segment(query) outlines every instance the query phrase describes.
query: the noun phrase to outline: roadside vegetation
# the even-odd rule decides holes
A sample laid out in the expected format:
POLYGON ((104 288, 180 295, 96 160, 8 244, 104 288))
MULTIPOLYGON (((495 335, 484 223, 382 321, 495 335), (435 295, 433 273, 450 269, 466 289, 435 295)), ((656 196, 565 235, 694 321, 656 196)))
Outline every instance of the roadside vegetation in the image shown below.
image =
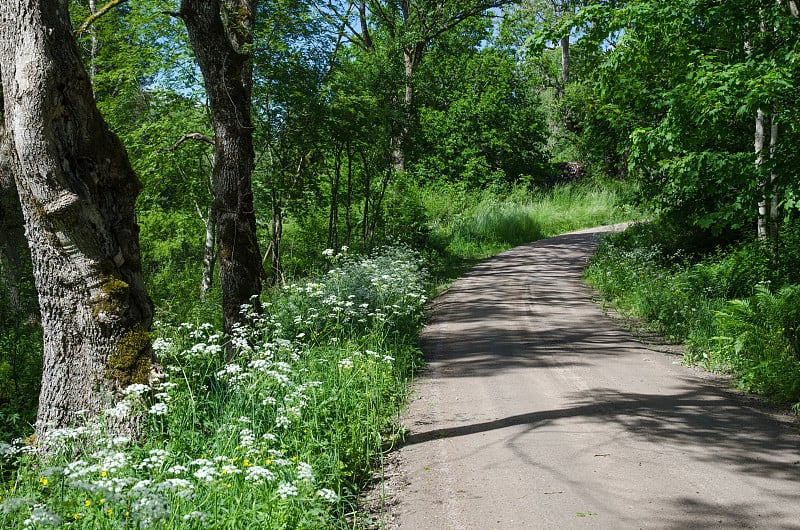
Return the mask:
MULTIPOLYGON (((264 314, 248 314, 248 324, 231 337, 236 347, 233 360, 226 360, 219 321, 201 319, 214 300, 174 297, 161 304, 152 337, 165 376, 154 384, 129 387, 126 399, 103 413, 104 417, 55 432, 44 447, 35 448, 24 438, 32 432, 41 352, 35 328, 4 327, 3 339, 17 345, 3 354, 23 371, 1 373, 5 390, 19 389, 3 417, 4 435, 0 443, 0 525, 4 528, 77 527, 91 529, 154 528, 347 528, 369 526, 367 515, 358 513, 357 498, 381 464, 381 456, 403 436, 396 418, 405 401, 407 384, 423 360, 416 341, 428 295, 471 264, 513 246, 565 231, 629 219, 632 213, 623 207, 621 188, 586 182, 554 187, 549 190, 519 187, 470 193, 450 187, 423 194, 426 243, 420 252, 405 245, 382 246, 367 256, 350 254, 348 249, 326 249, 302 267, 311 272, 264 296, 264 314), (108 434, 104 425, 130 409, 137 412, 145 429, 138 442, 108 434), (178 313, 190 318, 184 321, 173 320, 178 313)), ((195 281, 194 275, 184 278, 174 272, 176 286, 195 281)))
MULTIPOLYGON (((402 435, 396 423, 408 380, 422 361, 416 342, 427 299, 478 261, 522 243, 593 225, 640 220, 632 229, 606 239, 586 274, 606 300, 687 348, 686 362, 735 373, 740 387, 800 408, 800 180, 798 1, 727 2, 559 0, 509 4, 474 0, 436 3, 394 2, 204 2, 200 0, 111 2, 100 9, 88 0, 46 1, 32 7, 13 0, 8 11, 50 9, 47 16, 0 16, 0 44, 11 72, 40 63, 22 44, 43 43, 66 58, 53 65, 85 65, 39 73, 61 91, 0 79, 0 322, 0 528, 338 528, 367 526, 355 503, 383 456, 402 435), (122 389, 118 373, 142 376, 158 363, 164 377, 122 389), (59 422, 84 417, 78 424, 34 427, 38 411, 58 411, 59 422), (211 31, 231 46, 198 60, 211 31), (136 360, 124 367, 117 354, 134 336, 136 360), (86 392, 58 383, 67 377, 100 383, 86 392), (108 168, 127 167, 123 186, 113 177, 99 179, 108 168), (239 149, 223 150, 225 130, 237 132, 239 149), (124 200, 125 223, 109 215, 122 210, 98 200, 124 200), (51 130, 56 117, 65 135, 29 135, 30 130, 51 130), (77 137, 99 148, 79 153, 71 141, 77 137), (34 284, 43 293, 65 293, 40 306, 34 284), (215 13, 207 18, 190 16, 201 3, 215 13), (50 19, 60 30, 58 39, 19 36, 51 34, 50 19), (213 75, 232 63, 239 69, 216 81, 213 75), (108 153, 109 130, 120 139, 108 153), (120 423, 136 436, 120 438, 120 423)), ((56 56, 37 47, 43 61, 56 56)))
POLYGON ((599 290, 605 302, 676 343, 686 344, 684 359, 687 364, 699 364, 709 370, 733 374, 740 389, 760 394, 770 400, 800 408, 800 226, 795 219, 783 223, 778 246, 739 234, 738 238, 727 242, 709 232, 660 218, 654 221, 638 223, 623 233, 611 235, 604 240, 586 271, 586 279, 599 290))

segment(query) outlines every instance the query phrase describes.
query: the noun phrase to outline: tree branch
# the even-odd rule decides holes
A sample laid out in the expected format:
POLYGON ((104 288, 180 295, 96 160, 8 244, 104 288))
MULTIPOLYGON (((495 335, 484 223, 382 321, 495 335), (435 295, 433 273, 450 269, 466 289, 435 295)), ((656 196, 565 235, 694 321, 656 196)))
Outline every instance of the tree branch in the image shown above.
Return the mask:
POLYGON ((200 133, 194 132, 196 133, 189 133, 184 135, 174 144, 170 147, 157 149, 161 152, 174 151, 182 144, 188 140, 194 140, 204 142, 215 146, 215 140, 212 138, 207 136, 200 133))
POLYGON ((87 17, 74 33, 76 37, 80 37, 94 22, 114 8, 126 2, 126 0, 111 0, 98 10, 87 17))

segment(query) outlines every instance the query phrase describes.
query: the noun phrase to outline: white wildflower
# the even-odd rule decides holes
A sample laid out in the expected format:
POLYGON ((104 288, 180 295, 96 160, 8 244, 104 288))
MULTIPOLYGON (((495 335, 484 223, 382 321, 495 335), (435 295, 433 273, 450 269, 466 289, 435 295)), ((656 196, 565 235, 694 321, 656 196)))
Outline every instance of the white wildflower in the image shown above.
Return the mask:
POLYGON ((151 414, 158 416, 162 416, 167 414, 168 410, 167 404, 162 402, 153 404, 148 411, 151 414))
POLYGON ((182 520, 187 521, 194 520, 205 521, 206 517, 206 513, 199 511, 193 511, 183 516, 182 520))
POLYGON ((310 464, 300 461, 297 466, 297 475, 298 479, 307 482, 314 483, 315 479, 312 466, 310 464))
POLYGON ((182 465, 177 465, 170 467, 167 471, 168 474, 175 475, 182 475, 188 472, 188 468, 182 465))
POLYGON ((324 488, 317 491, 317 495, 322 498, 322 499, 331 503, 336 503, 339 499, 338 495, 334 491, 324 488))
POLYGON ((144 384, 140 384, 136 383, 129 386, 122 390, 122 393, 125 395, 141 396, 150 390, 151 390, 150 386, 144 384))
POLYGON ((43 504, 37 504, 32 507, 31 515, 22 523, 26 527, 40 527, 45 526, 56 527, 61 525, 63 521, 61 516, 51 511, 43 504))
POLYGON ((288 483, 284 482, 279 485, 276 492, 283 500, 291 496, 297 496, 299 493, 297 488, 295 485, 288 483))
POLYGON ((260 466, 255 465, 250 467, 246 469, 245 481, 249 482, 258 483, 269 482, 274 480, 276 475, 267 468, 260 466))
POLYGON ((215 467, 207 466, 203 466, 193 473, 193 476, 199 480, 208 481, 213 481, 219 474, 215 467))

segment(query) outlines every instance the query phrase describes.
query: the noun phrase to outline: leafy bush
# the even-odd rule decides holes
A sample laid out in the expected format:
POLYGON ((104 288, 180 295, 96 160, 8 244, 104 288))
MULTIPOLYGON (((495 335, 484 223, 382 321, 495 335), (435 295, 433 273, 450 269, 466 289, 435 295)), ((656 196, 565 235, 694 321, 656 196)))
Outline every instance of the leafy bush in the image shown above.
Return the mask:
MULTIPOLYGON (((780 254, 777 262, 763 242, 745 240, 737 246, 701 252, 699 245, 686 244, 695 251, 691 253, 681 251, 680 242, 690 243, 697 240, 697 234, 676 234, 671 223, 655 222, 636 226, 622 234, 610 236, 604 240, 586 271, 586 277, 601 293, 605 300, 636 317, 643 319, 670 339, 687 345, 685 361, 689 363, 703 362, 711 368, 731 371, 745 390, 761 393, 781 401, 800 401, 800 336, 796 330, 800 325, 800 287, 786 283, 787 276, 782 269, 780 254), (773 284, 780 286, 774 294, 768 287, 773 284)), ((788 237, 780 245, 788 245, 788 237)))

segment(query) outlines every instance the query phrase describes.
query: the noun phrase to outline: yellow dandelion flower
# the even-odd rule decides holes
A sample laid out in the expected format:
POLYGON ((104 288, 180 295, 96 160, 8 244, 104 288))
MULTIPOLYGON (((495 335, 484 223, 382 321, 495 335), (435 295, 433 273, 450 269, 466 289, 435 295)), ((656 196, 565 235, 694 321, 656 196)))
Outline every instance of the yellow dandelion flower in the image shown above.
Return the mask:
POLYGON ((84 503, 85 506, 87 507, 91 506, 92 502, 90 499, 87 499, 84 503))
POLYGON ((48 485, 49 481, 46 477, 40 477, 39 480, 39 482, 43 487, 48 485))

